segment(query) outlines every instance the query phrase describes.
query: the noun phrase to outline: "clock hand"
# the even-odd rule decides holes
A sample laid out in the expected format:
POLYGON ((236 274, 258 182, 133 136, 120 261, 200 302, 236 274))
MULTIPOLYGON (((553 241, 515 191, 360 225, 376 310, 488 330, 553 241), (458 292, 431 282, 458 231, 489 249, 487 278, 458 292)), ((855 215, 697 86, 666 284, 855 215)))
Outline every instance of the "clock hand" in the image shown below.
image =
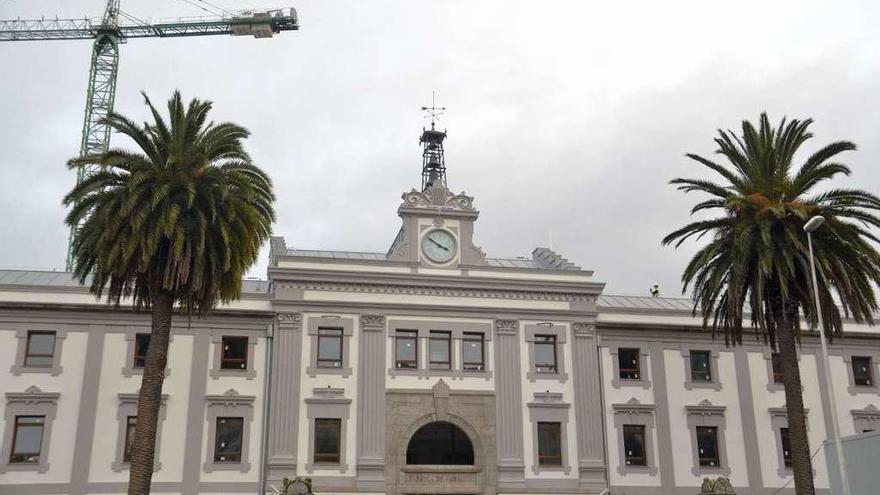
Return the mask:
POLYGON ((447 251, 449 251, 449 248, 446 247, 432 238, 430 237, 428 237, 428 241, 429 240, 438 246, 447 251))

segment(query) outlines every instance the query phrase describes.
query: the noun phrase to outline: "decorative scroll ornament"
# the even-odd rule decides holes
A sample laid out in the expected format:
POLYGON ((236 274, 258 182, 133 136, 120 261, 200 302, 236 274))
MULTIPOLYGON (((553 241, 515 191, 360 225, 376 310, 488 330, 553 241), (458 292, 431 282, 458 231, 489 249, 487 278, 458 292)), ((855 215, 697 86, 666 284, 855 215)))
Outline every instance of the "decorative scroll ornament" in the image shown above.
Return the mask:
POLYGON ((518 331, 519 327, 519 322, 516 320, 496 320, 495 323, 496 330, 500 332, 514 332, 518 331))
POLYGON ((417 208, 429 208, 455 210, 470 211, 474 211, 473 202, 473 198, 463 193, 455 194, 449 191, 446 187, 439 183, 436 183, 423 193, 413 189, 409 192, 402 195, 403 203, 400 207, 417 208))
POLYGON ((596 326, 595 324, 583 322, 575 322, 572 324, 575 335, 590 336, 594 335, 596 326))
POLYGON ((385 315, 365 314, 360 316, 362 326, 381 327, 385 326, 385 315))
POLYGON ((302 314, 297 312, 293 313, 278 313, 277 317, 279 321, 288 324, 297 324, 301 323, 302 319, 302 314))

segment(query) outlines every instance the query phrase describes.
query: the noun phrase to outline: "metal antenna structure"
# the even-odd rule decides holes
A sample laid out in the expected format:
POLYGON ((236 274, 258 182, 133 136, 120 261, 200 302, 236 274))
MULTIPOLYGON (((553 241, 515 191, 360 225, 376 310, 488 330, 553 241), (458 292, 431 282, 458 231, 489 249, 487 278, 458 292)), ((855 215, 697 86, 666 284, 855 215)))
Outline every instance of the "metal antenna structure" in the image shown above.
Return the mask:
MULTIPOLYGON (((182 18, 167 22, 151 24, 120 11, 120 0, 107 0, 101 20, 86 18, 78 19, 0 20, 0 41, 32 41, 86 39, 94 40, 91 58, 83 124, 81 133, 80 156, 98 154, 108 151, 110 138, 110 127, 103 121, 113 109, 115 97, 119 57, 119 45, 131 38, 160 38, 216 35, 251 36, 255 38, 269 38, 282 31, 299 30, 299 25, 296 12, 293 8, 253 11, 225 12, 216 17, 182 18), (121 16, 133 23, 127 24, 118 22, 121 16)), ((72 245, 78 227, 72 227, 68 241, 66 264, 67 271, 73 271, 72 245)), ((99 170, 98 166, 81 166, 77 172, 77 185, 99 170)))
POLYGON ((445 130, 441 131, 435 130, 435 125, 437 118, 445 112, 446 107, 437 107, 435 103, 434 92, 432 92, 432 103, 430 107, 421 106, 421 110, 426 113, 425 118, 431 117, 431 125, 430 129, 423 129, 420 139, 420 143, 423 147, 422 186, 422 191, 426 190, 439 181, 445 188, 447 185, 446 172, 443 143, 447 135, 445 130))

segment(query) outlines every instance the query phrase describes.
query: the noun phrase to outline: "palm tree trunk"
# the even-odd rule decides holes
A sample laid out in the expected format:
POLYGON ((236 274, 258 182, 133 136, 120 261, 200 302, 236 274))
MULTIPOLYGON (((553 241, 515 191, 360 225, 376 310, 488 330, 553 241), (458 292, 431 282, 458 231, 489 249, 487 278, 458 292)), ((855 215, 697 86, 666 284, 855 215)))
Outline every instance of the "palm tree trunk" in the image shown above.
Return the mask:
POLYGON ((814 495, 813 472, 807 433, 798 360, 794 330, 791 318, 785 316, 777 327, 777 338, 782 370, 786 401, 786 409, 793 468, 796 495, 814 495))
POLYGON ((137 419, 134 438, 131 449, 131 459, 128 495, 149 495, 151 480, 154 468, 156 434, 161 400, 161 393, 167 361, 172 312, 174 300, 173 293, 159 290, 152 297, 152 329, 144 366, 142 382, 138 400, 137 419))

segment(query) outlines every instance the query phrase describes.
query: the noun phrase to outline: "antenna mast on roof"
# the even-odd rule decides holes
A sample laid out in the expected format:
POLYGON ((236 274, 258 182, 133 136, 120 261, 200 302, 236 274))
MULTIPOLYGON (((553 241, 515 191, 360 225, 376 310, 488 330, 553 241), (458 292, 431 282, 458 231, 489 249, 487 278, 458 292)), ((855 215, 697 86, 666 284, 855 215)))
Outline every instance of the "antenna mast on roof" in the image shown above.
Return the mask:
POLYGON ((421 106, 421 110, 426 113, 425 118, 431 117, 431 127, 429 130, 424 128, 420 139, 420 143, 423 147, 422 192, 433 186, 438 181, 445 187, 447 186, 443 142, 446 137, 446 131, 435 131, 435 124, 439 116, 445 112, 446 107, 437 107, 435 103, 434 92, 432 90, 432 103, 430 107, 421 106))

